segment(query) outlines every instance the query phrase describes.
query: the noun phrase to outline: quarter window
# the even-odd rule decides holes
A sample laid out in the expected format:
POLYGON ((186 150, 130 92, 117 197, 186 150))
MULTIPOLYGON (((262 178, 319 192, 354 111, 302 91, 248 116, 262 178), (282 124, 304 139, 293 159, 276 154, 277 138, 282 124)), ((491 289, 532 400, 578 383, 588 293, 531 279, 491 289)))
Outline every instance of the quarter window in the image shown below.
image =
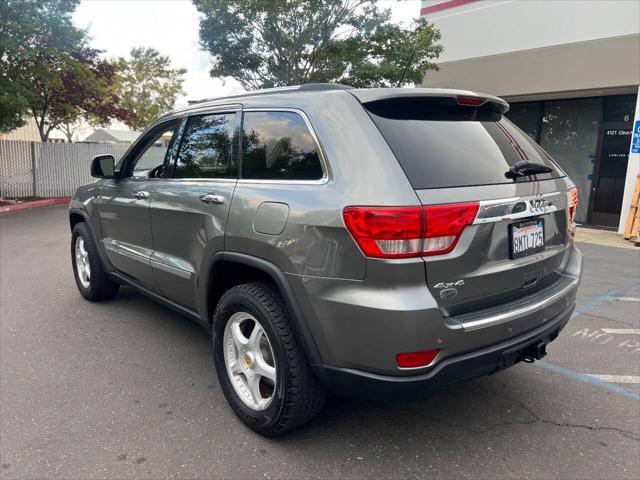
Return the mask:
POLYGON ((244 113, 243 126, 242 149, 243 153, 242 168, 242 178, 251 179, 280 180, 318 180, 324 177, 316 144, 304 120, 299 114, 292 112, 270 112, 248 112, 244 113))
POLYGON ((237 178, 237 163, 235 159, 233 143, 236 113, 226 113, 193 117, 188 120, 177 157, 174 174, 174 178, 237 178))

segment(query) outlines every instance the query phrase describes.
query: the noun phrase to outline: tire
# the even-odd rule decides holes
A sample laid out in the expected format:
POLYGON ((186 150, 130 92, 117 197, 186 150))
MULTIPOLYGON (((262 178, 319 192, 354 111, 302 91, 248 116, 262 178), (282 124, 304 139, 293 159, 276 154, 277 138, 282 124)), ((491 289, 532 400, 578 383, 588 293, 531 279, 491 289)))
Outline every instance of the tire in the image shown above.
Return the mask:
POLYGON ((75 280, 79 291, 84 298, 90 301, 101 301, 115 297, 120 285, 112 280, 101 264, 93 238, 86 223, 80 222, 74 226, 72 231, 71 250, 72 265, 75 280), (82 261, 76 253, 76 248, 81 243, 86 254, 85 263, 89 269, 89 277, 80 274, 78 267, 78 262, 82 261))
POLYGON ((219 382, 226 399, 237 416, 248 426, 261 435, 275 437, 309 422, 320 412, 326 399, 326 391, 314 376, 289 320, 287 309, 278 291, 270 285, 263 283, 247 283, 230 288, 219 300, 213 319, 212 338, 214 349, 215 365, 219 382), (265 397, 270 397, 257 406, 246 403, 256 403, 249 386, 246 391, 238 387, 244 381, 247 385, 251 371, 246 360, 251 351, 242 356, 232 333, 235 323, 250 343, 254 328, 262 327, 264 335, 258 333, 261 353, 256 353, 262 360, 254 358, 253 367, 257 373, 261 370, 260 364, 274 367, 275 386, 270 378, 262 377, 258 383, 259 396, 266 390, 265 397), (243 371, 231 373, 234 353, 243 371), (247 330, 252 322, 253 328, 247 330), (241 399, 240 393, 245 393, 241 399))

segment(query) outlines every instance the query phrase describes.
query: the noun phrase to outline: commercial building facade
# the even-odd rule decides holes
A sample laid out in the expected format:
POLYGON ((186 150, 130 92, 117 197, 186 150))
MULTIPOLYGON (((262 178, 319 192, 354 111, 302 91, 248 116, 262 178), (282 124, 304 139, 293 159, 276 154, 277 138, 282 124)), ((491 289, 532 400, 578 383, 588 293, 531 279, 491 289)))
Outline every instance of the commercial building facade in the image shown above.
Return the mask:
POLYGON ((551 0, 424 0, 420 12, 440 29, 445 51, 438 60, 440 71, 428 73, 424 80, 424 86, 468 89, 502 96, 511 103, 511 110, 507 116, 541 145, 573 179, 579 188, 580 202, 576 217, 578 222, 623 230, 636 177, 640 170, 640 154, 630 152, 634 123, 640 119, 639 91, 640 77, 640 3, 636 0, 551 0))

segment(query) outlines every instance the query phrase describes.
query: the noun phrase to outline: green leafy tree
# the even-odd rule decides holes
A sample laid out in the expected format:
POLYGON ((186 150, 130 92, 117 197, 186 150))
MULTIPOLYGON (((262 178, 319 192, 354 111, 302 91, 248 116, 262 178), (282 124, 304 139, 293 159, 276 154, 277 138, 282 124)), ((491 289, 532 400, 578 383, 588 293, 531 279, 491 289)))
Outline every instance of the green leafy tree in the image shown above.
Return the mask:
POLYGON ((25 68, 28 74, 25 79, 30 87, 24 86, 30 110, 36 122, 42 141, 47 141, 51 131, 63 125, 76 122, 81 118, 93 124, 107 124, 113 119, 127 121, 133 117, 133 113, 122 106, 116 90, 118 80, 116 64, 100 59, 98 51, 82 47, 77 50, 59 55, 38 55, 33 63, 25 68))
POLYGON ((120 73, 120 84, 119 93, 122 98, 122 106, 134 113, 132 117, 124 122, 131 128, 135 130, 141 130, 145 128, 156 118, 174 108, 177 97, 184 94, 183 87, 185 69, 171 69, 169 57, 161 55, 157 50, 150 48, 133 48, 130 53, 130 59, 119 58, 118 62, 120 73))
POLYGON ((200 38, 202 47, 212 54, 214 61, 210 74, 214 77, 232 76, 247 89, 264 88, 316 82, 337 82, 359 87, 397 86, 421 82, 428 69, 438 69, 434 62, 443 49, 439 44, 440 32, 424 19, 417 19, 407 28, 391 23, 389 10, 378 10, 375 0, 194 0, 196 7, 203 15, 200 24, 200 38))
POLYGON ((31 90, 24 80, 28 79, 27 65, 38 53, 69 49, 76 45, 83 38, 83 33, 72 25, 71 14, 78 4, 78 0, 0 0, 0 63, 0 131, 7 131, 23 125, 29 112, 28 96, 31 90))
POLYGON ((124 120, 130 118, 130 112, 120 107, 116 90, 117 74, 115 64, 99 58, 100 51, 87 47, 86 32, 73 26, 71 15, 77 5, 77 0, 0 0, 0 10, 3 20, 0 25, 0 128, 7 130, 20 126, 29 115, 34 118, 42 141, 47 141, 52 130, 64 124, 71 124, 83 119, 102 124, 107 123, 114 118, 124 120))

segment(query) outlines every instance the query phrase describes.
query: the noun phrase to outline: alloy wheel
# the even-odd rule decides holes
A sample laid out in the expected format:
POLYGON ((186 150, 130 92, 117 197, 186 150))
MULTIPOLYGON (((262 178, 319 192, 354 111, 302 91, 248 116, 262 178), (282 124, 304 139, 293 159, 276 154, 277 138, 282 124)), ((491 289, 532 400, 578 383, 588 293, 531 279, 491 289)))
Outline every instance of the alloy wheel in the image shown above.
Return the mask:
POLYGON ((75 249, 76 271, 81 284, 85 288, 89 288, 91 275, 88 252, 86 249, 85 239, 81 236, 77 236, 75 244, 75 249))
POLYGON ((223 338, 224 357, 227 373, 235 391, 244 404, 250 408, 257 411, 266 409, 272 402, 277 382, 275 358, 274 352, 270 342, 262 326, 254 316, 246 312, 237 312, 231 316, 225 327, 223 338))

